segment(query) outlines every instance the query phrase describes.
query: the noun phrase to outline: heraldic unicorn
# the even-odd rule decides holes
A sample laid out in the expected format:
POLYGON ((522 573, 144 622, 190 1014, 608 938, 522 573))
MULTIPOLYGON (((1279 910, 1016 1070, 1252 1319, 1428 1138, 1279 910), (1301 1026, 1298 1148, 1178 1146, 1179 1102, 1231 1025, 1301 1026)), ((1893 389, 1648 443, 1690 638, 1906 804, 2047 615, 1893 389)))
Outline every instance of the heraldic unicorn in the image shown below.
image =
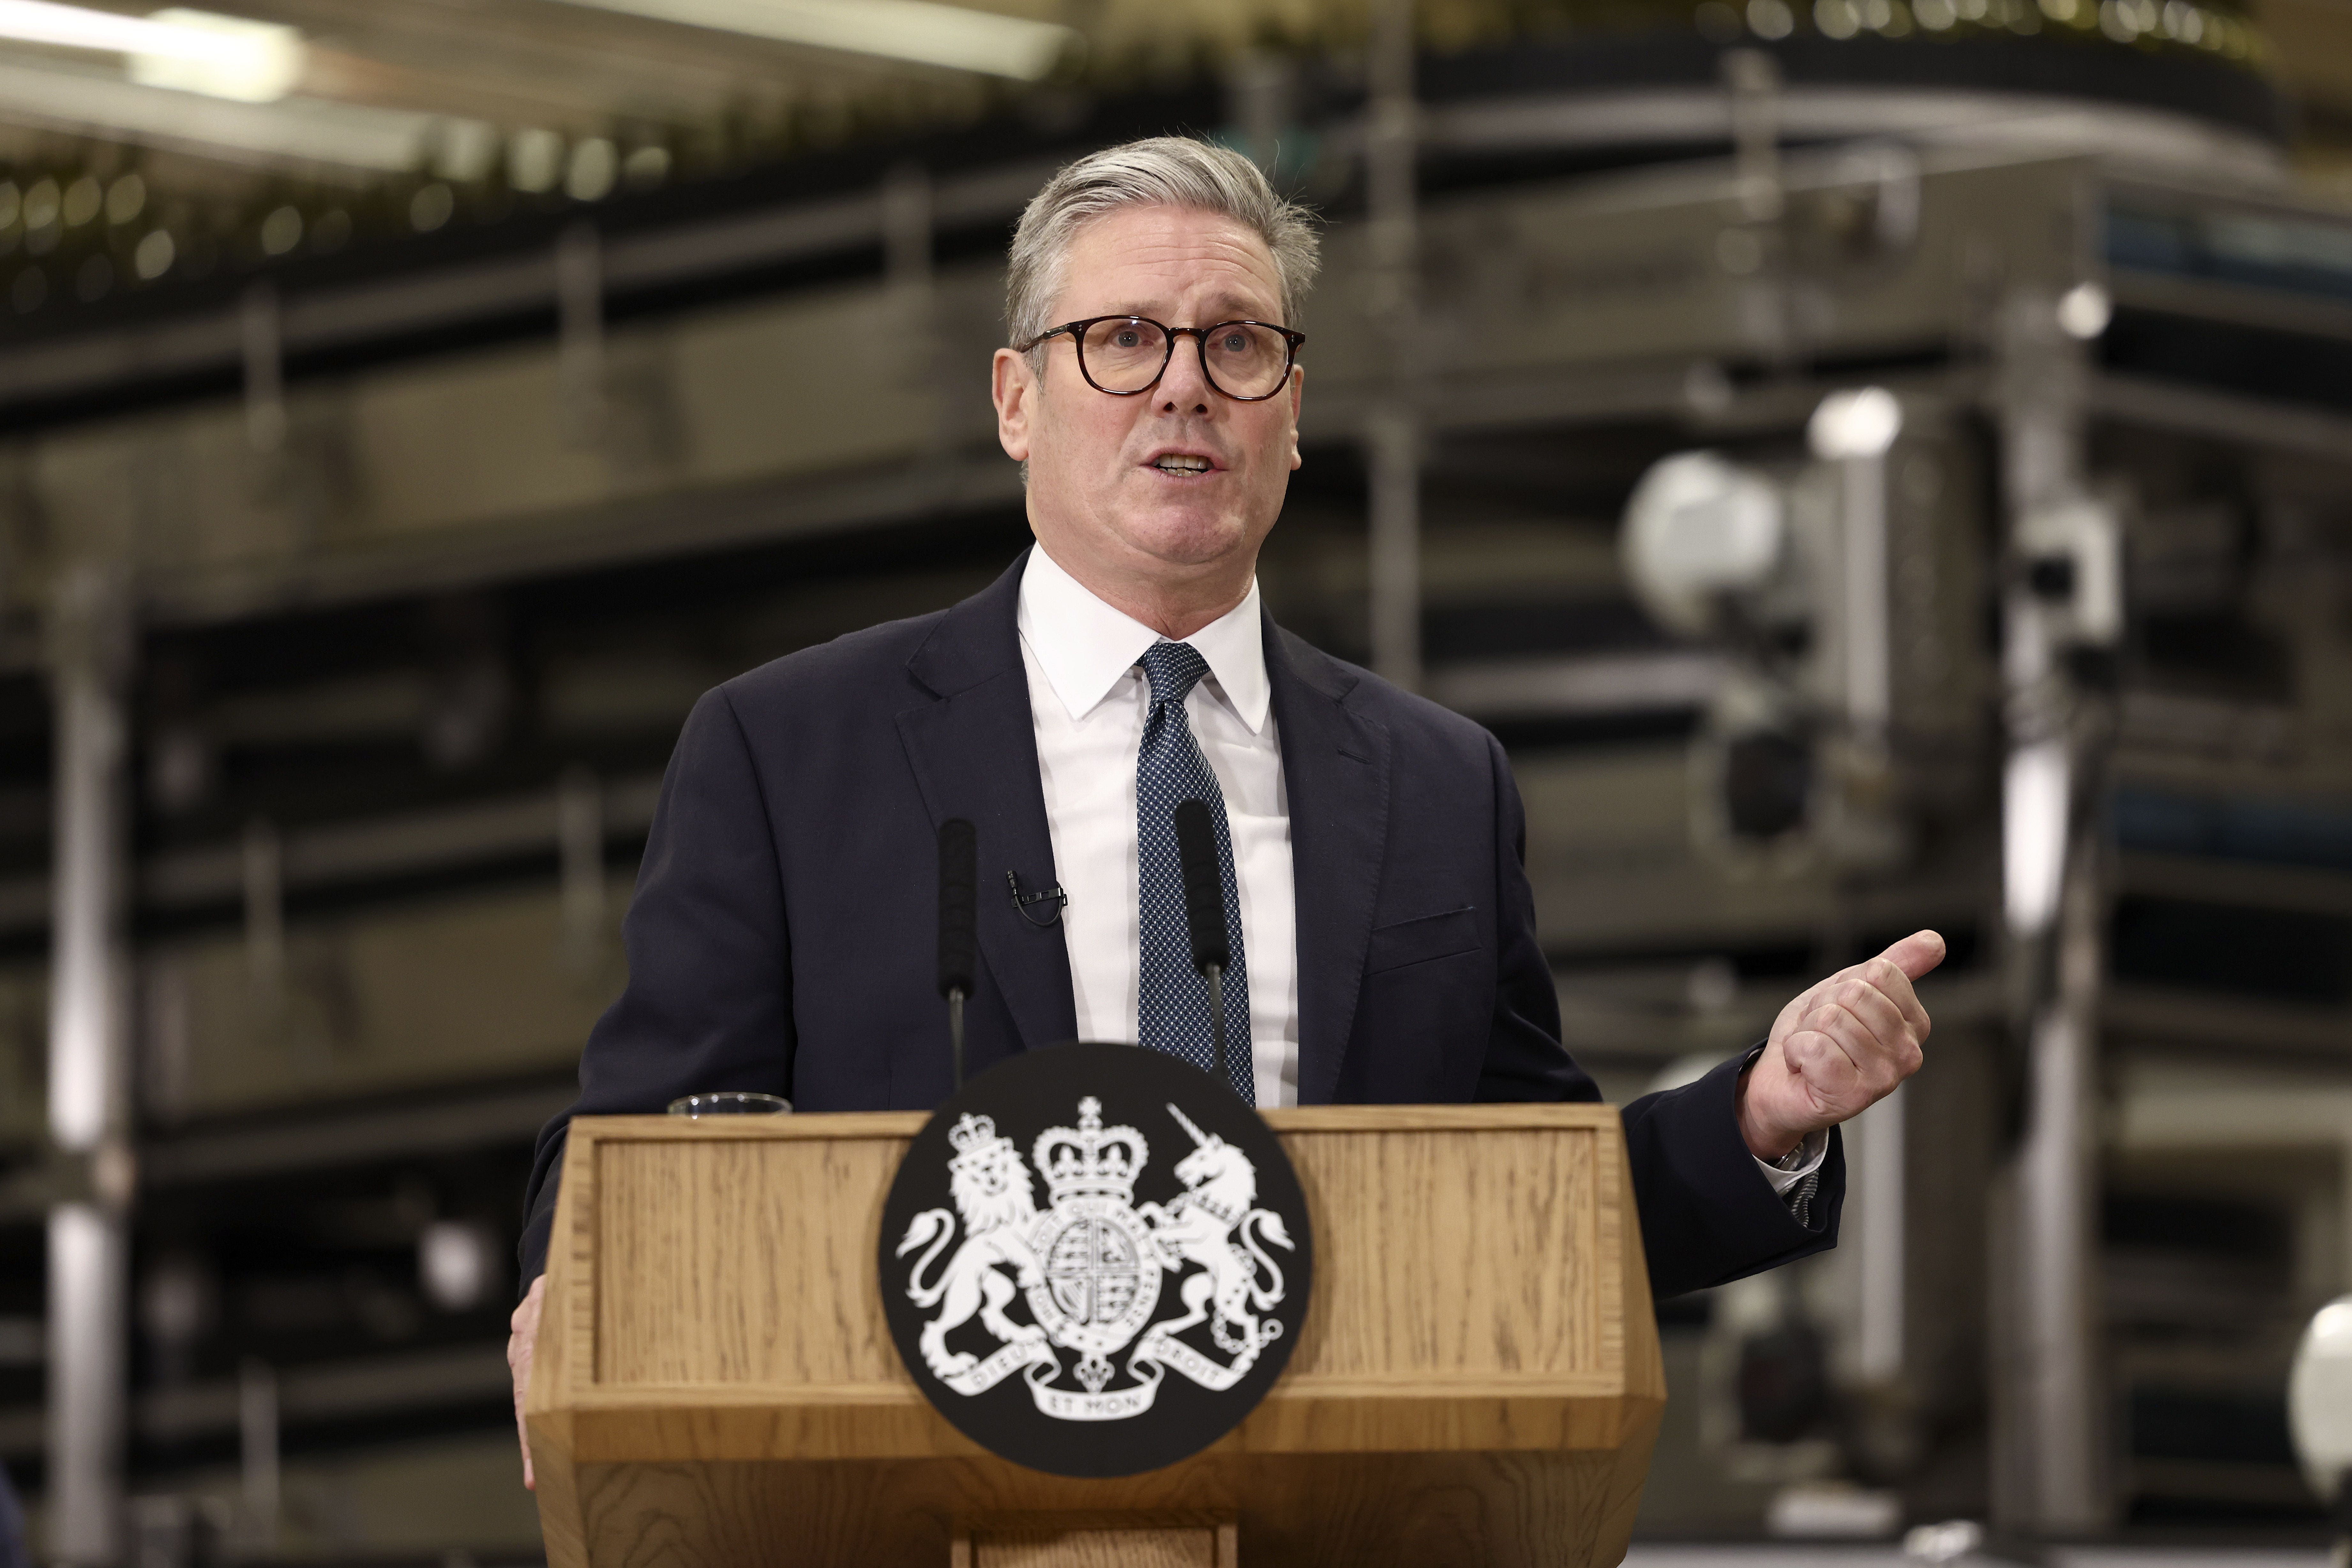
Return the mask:
POLYGON ((918 1253, 904 1286, 908 1299, 931 1316, 919 1333, 920 1354, 940 1384, 966 1397, 982 1394, 1021 1371, 1041 1414, 1066 1421, 1111 1421, 1149 1412, 1167 1369, 1218 1393, 1234 1387, 1284 1330, 1268 1312, 1285 1300, 1284 1270, 1266 1248, 1296 1249, 1280 1215, 1256 1206, 1257 1173, 1244 1151, 1199 1127, 1172 1103, 1166 1110, 1196 1144, 1173 1168, 1182 1190, 1171 1203, 1133 1205, 1134 1186, 1150 1156, 1147 1140, 1132 1126, 1103 1127, 1099 1100, 1081 1099, 1077 1127, 1054 1126, 1036 1139, 1032 1157, 1049 1191, 1049 1207, 1037 1208, 1030 1165, 988 1116, 964 1114, 950 1131, 950 1194, 957 1213, 933 1207, 914 1215, 896 1250, 900 1259, 918 1253), (985 1357, 949 1348, 949 1336, 976 1318, 1000 1344, 985 1357), (1167 1277, 1174 1277, 1181 1314, 1154 1321, 1167 1277), (1206 1322, 1213 1355, 1177 1337, 1206 1322), (1034 1323, 1017 1323, 1005 1310, 1022 1296, 1034 1323), (1129 1348, 1122 1378, 1112 1360, 1129 1348))

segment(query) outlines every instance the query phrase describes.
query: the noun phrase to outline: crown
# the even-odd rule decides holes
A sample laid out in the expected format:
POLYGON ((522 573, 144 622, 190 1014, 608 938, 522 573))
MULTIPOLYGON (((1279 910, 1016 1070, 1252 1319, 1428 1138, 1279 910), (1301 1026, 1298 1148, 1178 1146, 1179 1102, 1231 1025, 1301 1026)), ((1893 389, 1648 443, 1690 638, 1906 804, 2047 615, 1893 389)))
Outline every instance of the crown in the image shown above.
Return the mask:
POLYGON ((1126 1204, 1149 1154, 1147 1140, 1131 1126, 1102 1127, 1099 1100, 1090 1096, 1078 1101, 1078 1128, 1054 1127, 1040 1135, 1033 1149, 1033 1161, 1045 1177, 1054 1203, 1057 1204, 1066 1197, 1108 1196, 1126 1204))
POLYGON ((1017 1162, 1017 1152, 1010 1142, 997 1133, 992 1117, 966 1114, 961 1116, 947 1135, 957 1153, 948 1162, 953 1170, 994 1164, 1009 1154, 1017 1162))

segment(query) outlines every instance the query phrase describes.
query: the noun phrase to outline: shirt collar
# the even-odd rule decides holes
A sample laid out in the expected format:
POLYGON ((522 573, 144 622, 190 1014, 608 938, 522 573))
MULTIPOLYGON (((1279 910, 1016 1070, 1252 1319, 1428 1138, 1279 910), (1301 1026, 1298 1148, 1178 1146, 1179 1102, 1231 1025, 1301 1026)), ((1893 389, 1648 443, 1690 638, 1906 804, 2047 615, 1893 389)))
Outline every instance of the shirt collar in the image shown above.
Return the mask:
MULTIPOLYGON (((1033 548, 1020 587, 1016 626, 1074 722, 1092 712, 1150 647, 1162 639, 1160 633, 1123 614, 1089 592, 1038 546, 1033 548)), ((1185 640, 1202 655, 1226 701, 1254 733, 1263 730, 1270 704, 1270 688, 1265 664, 1258 586, 1254 577, 1243 603, 1185 640)))

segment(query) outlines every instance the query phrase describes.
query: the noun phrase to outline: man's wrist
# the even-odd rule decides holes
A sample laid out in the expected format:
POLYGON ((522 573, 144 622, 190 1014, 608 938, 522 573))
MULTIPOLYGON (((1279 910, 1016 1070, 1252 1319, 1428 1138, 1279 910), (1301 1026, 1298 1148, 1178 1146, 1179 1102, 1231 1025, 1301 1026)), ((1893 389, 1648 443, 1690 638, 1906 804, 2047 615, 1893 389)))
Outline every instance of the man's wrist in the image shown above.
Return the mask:
POLYGON ((1801 1130, 1793 1131, 1767 1126, 1752 1106, 1748 1093, 1749 1080, 1754 1069, 1752 1065, 1738 1077, 1735 1093, 1735 1111, 1738 1127, 1751 1156, 1769 1163, 1778 1163, 1802 1147, 1807 1133, 1801 1130))

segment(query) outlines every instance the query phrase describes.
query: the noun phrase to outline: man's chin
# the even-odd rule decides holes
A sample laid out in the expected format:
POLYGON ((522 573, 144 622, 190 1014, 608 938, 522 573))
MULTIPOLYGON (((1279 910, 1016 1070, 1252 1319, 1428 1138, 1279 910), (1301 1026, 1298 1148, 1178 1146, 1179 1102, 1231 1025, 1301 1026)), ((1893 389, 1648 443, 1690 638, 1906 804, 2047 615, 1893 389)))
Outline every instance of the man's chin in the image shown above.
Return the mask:
POLYGON ((1224 516, 1204 516, 1194 513, 1160 510, 1125 519, 1118 531, 1132 550, 1173 568, 1206 568, 1231 560, 1236 552, 1246 548, 1248 531, 1238 520, 1224 516))

